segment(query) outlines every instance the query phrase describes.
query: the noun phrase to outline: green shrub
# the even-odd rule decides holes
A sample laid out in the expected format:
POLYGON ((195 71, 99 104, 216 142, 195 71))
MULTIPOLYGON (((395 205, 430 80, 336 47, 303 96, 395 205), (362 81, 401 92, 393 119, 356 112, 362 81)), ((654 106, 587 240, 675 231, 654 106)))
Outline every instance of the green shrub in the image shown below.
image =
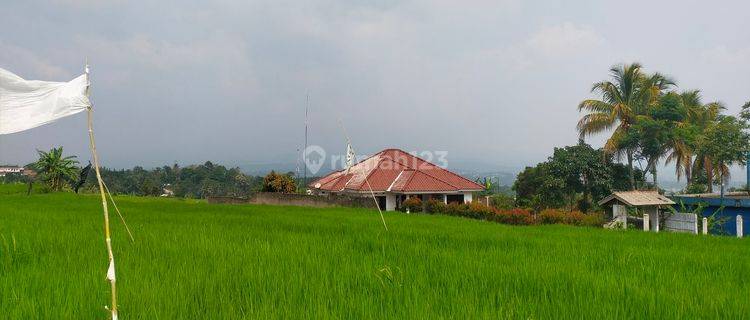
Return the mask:
POLYGON ((464 217, 468 216, 468 205, 454 202, 447 205, 446 208, 445 212, 447 215, 464 217))
POLYGON ((603 226, 605 222, 604 215, 601 213, 591 213, 585 215, 581 222, 581 226, 601 227, 603 226))
POLYGON ((411 197, 407 199, 402 203, 402 208, 401 208, 405 213, 408 208, 409 212, 421 212, 423 211, 423 207, 421 199, 418 197, 411 197))
POLYGON ((429 199, 426 205, 426 212, 432 214, 442 214, 446 213, 447 208, 446 204, 442 201, 435 199, 429 199))
POLYGON ((490 197, 490 205, 494 208, 504 210, 509 210, 515 208, 515 201, 514 197, 504 194, 497 194, 490 197))

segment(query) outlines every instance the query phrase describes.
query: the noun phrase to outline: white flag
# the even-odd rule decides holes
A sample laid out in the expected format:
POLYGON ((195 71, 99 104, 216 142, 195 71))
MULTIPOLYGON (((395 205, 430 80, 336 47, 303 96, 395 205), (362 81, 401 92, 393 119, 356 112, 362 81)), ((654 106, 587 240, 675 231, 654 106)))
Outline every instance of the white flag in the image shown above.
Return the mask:
POLYGON ((349 169, 352 165, 353 167, 354 163, 356 156, 352 147, 350 143, 348 144, 347 145, 346 164, 346 168, 349 169))
POLYGON ((26 80, 0 67, 0 135, 20 132, 53 122, 61 118, 85 111, 90 105, 86 92, 88 85, 86 74, 80 76, 68 82, 57 82, 26 80))

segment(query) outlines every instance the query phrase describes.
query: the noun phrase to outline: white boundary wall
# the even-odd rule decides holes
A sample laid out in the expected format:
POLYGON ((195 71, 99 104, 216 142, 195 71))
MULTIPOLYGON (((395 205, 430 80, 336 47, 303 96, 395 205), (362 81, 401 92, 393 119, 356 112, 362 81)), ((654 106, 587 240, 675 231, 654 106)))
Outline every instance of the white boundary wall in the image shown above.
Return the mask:
POLYGON ((674 213, 665 220, 665 224, 664 228, 668 231, 679 232, 684 232, 689 233, 698 234, 698 219, 696 214, 688 213, 674 213))

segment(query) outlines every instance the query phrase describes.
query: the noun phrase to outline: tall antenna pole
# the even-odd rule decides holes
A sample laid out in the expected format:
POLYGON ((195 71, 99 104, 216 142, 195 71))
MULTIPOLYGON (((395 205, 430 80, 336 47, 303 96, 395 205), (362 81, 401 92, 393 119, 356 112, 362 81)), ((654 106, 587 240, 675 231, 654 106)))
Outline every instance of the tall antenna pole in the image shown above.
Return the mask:
POLYGON ((307 182, 307 168, 306 153, 308 145, 308 116, 309 98, 309 94, 306 95, 305 114, 305 135, 304 140, 305 138, 304 144, 303 155, 302 153, 304 166, 303 175, 303 184, 304 188, 306 188, 307 182))

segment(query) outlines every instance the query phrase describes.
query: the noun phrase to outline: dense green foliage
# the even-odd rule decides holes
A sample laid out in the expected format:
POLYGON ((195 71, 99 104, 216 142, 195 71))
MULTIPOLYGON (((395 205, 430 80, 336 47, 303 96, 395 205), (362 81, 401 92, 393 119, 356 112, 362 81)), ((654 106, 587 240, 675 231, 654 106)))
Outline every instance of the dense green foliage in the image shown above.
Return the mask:
POLYGON ((625 156, 631 176, 631 189, 638 188, 635 177, 634 163, 643 161, 645 165, 642 170, 651 174, 654 186, 658 188, 657 169, 661 161, 674 164, 678 179, 685 177, 687 181, 687 190, 705 189, 710 192, 715 183, 714 176, 718 171, 720 185, 729 177, 729 166, 736 164, 744 165, 750 144, 746 121, 750 119, 749 104, 745 105, 739 117, 720 114, 725 107, 717 102, 703 104, 699 90, 677 92, 675 82, 660 74, 645 74, 638 63, 611 67, 611 81, 596 82, 591 88, 601 99, 588 99, 580 103, 578 109, 587 113, 577 122, 581 137, 612 130, 611 134, 604 147, 605 151, 618 157, 625 156))
MULTIPOLYGON (((532 208, 538 211, 547 208, 564 208, 586 212, 593 208, 596 201, 608 195, 611 191, 628 185, 627 167, 612 161, 612 157, 601 149, 594 149, 580 140, 578 145, 555 148, 552 156, 545 162, 540 163, 533 167, 528 167, 518 175, 513 187, 516 194, 516 205, 527 208, 532 208)), ((638 183, 642 182, 642 173, 636 169, 635 178, 638 183)))
MULTIPOLYGON (((196 198, 205 198, 209 196, 245 196, 259 189, 263 178, 245 175, 237 168, 227 168, 221 165, 217 165, 209 161, 201 165, 196 165, 181 167, 177 165, 159 167, 149 170, 136 166, 132 169, 118 170, 102 168, 102 177, 113 194, 124 194, 144 196, 158 196, 171 191, 175 197, 196 198)), ((90 174, 84 188, 91 192, 97 191, 96 178, 90 174)))
POLYGON ((297 190, 297 186, 291 174, 279 174, 274 171, 272 171, 263 178, 262 192, 289 193, 295 193, 297 190))
POLYGON ((490 196, 490 205, 496 209, 507 210, 511 209, 515 207, 515 200, 514 196, 504 193, 495 194, 490 196))
POLYGON ((750 149, 747 142, 750 141, 750 134, 747 133, 748 126, 745 122, 734 117, 726 116, 721 116, 717 122, 706 130, 703 138, 705 141, 699 144, 698 151, 701 154, 707 154, 711 155, 708 159, 708 164, 716 170, 718 174, 719 181, 724 181, 729 174, 729 166, 736 164, 745 164, 745 158, 750 149))
MULTIPOLYGON (((750 288, 743 281, 750 266, 750 249, 745 240, 677 234, 632 232, 562 226, 516 227, 454 217, 385 213, 390 232, 384 231, 376 210, 335 208, 326 209, 262 206, 210 205, 194 200, 125 197, 116 197, 136 238, 130 243, 120 222, 113 220, 114 246, 117 263, 120 314, 122 319, 193 319, 354 318, 363 319, 512 318, 535 319, 570 318, 741 318, 750 312, 750 305, 741 298, 750 295, 750 288)), ((105 319, 110 290, 104 276, 107 264, 99 202, 95 196, 66 193, 39 195, 8 195, 0 190, 0 308, 4 319, 105 319)))

